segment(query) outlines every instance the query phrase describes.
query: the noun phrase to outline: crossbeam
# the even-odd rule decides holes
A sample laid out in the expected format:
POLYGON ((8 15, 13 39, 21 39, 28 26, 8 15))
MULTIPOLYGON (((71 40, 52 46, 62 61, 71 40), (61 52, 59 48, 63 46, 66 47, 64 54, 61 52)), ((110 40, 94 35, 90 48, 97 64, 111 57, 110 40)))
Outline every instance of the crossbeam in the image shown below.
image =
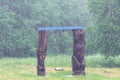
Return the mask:
POLYGON ((47 30, 71 30, 82 29, 85 27, 81 26, 69 26, 67 27, 38 27, 37 29, 38 31, 47 30))

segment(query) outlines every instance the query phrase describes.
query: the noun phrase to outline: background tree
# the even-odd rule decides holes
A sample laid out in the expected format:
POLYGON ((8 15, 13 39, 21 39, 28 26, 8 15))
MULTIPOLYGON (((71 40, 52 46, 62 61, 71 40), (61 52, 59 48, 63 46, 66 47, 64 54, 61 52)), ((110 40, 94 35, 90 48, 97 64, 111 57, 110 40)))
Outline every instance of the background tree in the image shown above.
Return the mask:
POLYGON ((87 38, 88 42, 89 41, 87 45, 88 51, 89 52, 93 53, 97 52, 101 53, 107 57, 110 56, 115 56, 119 55, 120 51, 120 38, 119 40, 120 32, 119 34, 120 28, 120 1, 118 0, 88 0, 89 2, 89 9, 92 16, 92 27, 88 27, 86 32, 88 33, 87 38))
MULTIPOLYGON (((87 16, 88 14, 86 6, 86 0, 82 1, 83 0, 66 0, 64 1, 58 0, 17 0, 0 0, 0 33, 1 31, 0 38, 0 55, 3 56, 15 56, 19 57, 30 56, 35 56, 37 44, 37 32, 36 28, 39 27, 54 27, 69 26, 73 26, 86 25, 88 21, 87 16)), ((69 32, 62 32, 52 31, 54 32, 49 32, 48 47, 49 54, 50 53, 71 53, 72 47, 71 43, 72 39, 71 33, 69 32)))
POLYGON ((0 51, 0 55, 3 56, 16 56, 20 57, 21 56, 36 55, 32 53, 35 51, 31 51, 35 48, 35 44, 34 41, 36 40, 35 35, 35 30, 31 28, 31 26, 27 23, 29 16, 27 15, 31 14, 27 11, 29 10, 25 8, 25 6, 27 7, 29 7, 29 5, 23 3, 25 2, 22 1, 24 0, 18 1, 20 0, 10 0, 12 1, 6 0, 0 0, 0 19, 1 17, 0 22, 0 31, 1 29, 0 33, 1 31, 0 38, 1 36, 0 40, 1 38, 0 43, 1 46, 0 51), (24 6, 23 5, 23 4, 26 5, 24 6), (27 10, 24 10, 25 9, 27 10), (24 12, 25 11, 27 12, 24 12))

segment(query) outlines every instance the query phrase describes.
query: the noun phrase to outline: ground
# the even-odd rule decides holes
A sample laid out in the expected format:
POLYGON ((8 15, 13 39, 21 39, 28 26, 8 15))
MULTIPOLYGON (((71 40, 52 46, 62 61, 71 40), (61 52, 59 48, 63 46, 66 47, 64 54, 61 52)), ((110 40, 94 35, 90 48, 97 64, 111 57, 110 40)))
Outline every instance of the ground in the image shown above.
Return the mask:
POLYGON ((120 80, 120 68, 94 68, 86 67, 86 75, 84 76, 72 76, 72 71, 70 66, 63 66, 64 70, 65 71, 55 71, 54 68, 56 67, 52 66, 48 66, 51 64, 48 65, 47 63, 46 68, 46 76, 42 77, 43 76, 37 76, 36 73, 37 69, 36 71, 36 60, 33 58, 29 58, 19 59, 15 58, 17 59, 12 58, 14 59, 8 58, 2 58, 4 59, 0 59, 0 80, 120 80))

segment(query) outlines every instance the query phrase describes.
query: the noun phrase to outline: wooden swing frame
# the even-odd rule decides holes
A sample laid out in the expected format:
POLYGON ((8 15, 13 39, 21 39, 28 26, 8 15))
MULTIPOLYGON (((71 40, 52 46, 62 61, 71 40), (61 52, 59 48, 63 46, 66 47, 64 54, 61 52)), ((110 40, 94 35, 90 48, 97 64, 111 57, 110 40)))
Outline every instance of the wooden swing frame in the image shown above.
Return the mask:
MULTIPOLYGON (((81 26, 71 26, 67 27, 41 27, 37 28, 38 32, 38 42, 37 57, 37 75, 41 76, 45 76, 46 72, 45 66, 44 63, 46 55, 47 45, 47 31, 52 30, 72 30, 73 32, 73 49, 72 60, 71 58, 72 62, 72 75, 79 75, 83 74, 81 75, 85 74, 85 64, 84 51, 85 39, 85 35, 83 29, 85 27, 81 26)), ((65 70, 61 68, 57 69, 59 68, 55 68, 56 71, 60 71, 65 70)))

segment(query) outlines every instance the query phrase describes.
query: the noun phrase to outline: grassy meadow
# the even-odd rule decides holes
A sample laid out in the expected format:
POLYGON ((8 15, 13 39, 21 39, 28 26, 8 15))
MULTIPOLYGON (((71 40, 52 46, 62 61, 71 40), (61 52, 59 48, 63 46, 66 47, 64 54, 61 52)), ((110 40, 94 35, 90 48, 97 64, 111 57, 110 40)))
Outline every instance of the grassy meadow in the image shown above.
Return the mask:
MULTIPOLYGON (((0 80, 120 80, 120 68, 115 66, 115 68, 112 64, 111 60, 109 61, 104 60, 102 56, 98 55, 92 56, 87 56, 86 59, 86 76, 72 76, 71 73, 72 73, 71 66, 71 56, 69 55, 61 55, 63 56, 58 55, 54 56, 50 55, 47 55, 45 63, 46 63, 46 76, 43 77, 39 76, 36 75, 36 58, 1 58, 0 61, 0 80), (64 68, 64 71, 55 71, 54 68, 60 66, 64 68), (110 65, 110 67, 108 66, 104 66, 106 65, 110 65)), ((118 56, 115 60, 114 58, 114 63, 115 65, 119 66, 120 61, 118 56)))

